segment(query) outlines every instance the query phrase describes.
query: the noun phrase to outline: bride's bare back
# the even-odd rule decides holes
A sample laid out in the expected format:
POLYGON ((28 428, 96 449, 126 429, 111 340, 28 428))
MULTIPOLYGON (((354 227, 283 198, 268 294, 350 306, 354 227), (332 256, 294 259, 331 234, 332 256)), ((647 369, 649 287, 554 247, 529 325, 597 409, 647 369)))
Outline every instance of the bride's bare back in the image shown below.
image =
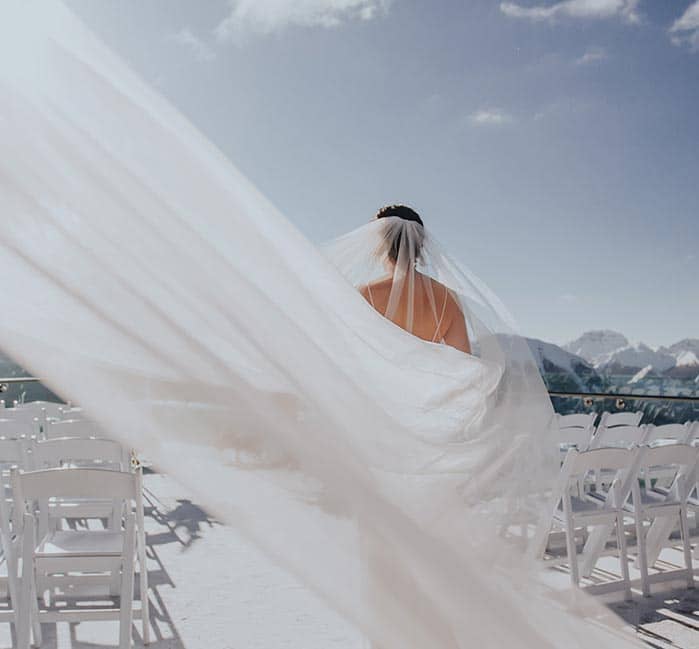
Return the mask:
MULTIPOLYGON (((412 325, 408 327, 408 305, 409 289, 406 285, 402 292, 399 303, 391 319, 394 323, 422 339, 433 342, 443 342, 466 353, 472 353, 464 316, 457 302, 444 285, 417 272, 413 290, 412 325)), ((379 313, 385 316, 387 309, 394 278, 388 277, 360 287, 360 292, 379 313)))

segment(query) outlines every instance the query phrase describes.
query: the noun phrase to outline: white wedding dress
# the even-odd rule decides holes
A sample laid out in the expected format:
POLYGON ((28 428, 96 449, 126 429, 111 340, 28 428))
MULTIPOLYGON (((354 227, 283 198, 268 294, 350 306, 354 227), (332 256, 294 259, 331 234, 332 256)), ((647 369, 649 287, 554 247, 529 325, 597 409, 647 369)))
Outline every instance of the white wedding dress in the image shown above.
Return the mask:
POLYGON ((509 315, 489 291, 429 241, 422 258, 407 260, 403 280, 416 268, 447 285, 464 309, 476 352, 473 356, 413 336, 374 311, 355 288, 384 272, 375 253, 381 234, 374 222, 318 251, 180 114, 134 75, 58 2, 4 2, 0 11, 0 196, 3 220, 0 236, 3 288, 0 345, 59 394, 81 403, 103 427, 185 483, 203 504, 250 537, 274 561, 292 571, 383 649, 622 646, 636 644, 565 610, 537 583, 534 565, 526 559, 524 530, 534 525, 541 497, 557 471, 549 400, 524 342, 514 335, 509 315))

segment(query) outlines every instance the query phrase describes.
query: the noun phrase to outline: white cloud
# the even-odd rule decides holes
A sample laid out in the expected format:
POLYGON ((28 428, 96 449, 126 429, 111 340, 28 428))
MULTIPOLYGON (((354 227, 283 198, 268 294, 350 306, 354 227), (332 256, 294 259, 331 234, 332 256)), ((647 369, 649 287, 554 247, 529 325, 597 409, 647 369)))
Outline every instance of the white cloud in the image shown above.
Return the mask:
POLYGON ((586 65, 595 63, 608 59, 608 54, 605 48, 599 47, 591 47, 593 48, 588 48, 584 54, 576 60, 576 64, 581 65, 586 65))
POLYGON ((479 126, 502 126, 513 122, 514 118, 508 113, 499 108, 489 108, 476 111, 468 116, 469 121, 472 125, 479 126))
POLYGON ((677 45, 688 45, 692 51, 699 51, 699 0, 695 0, 686 10, 682 16, 675 21, 670 30, 672 41, 677 45))
POLYGON ((335 27, 349 20, 357 20, 368 21, 387 11, 391 0, 229 0, 229 12, 216 28, 216 36, 222 40, 239 40, 249 33, 254 33, 266 35, 280 31, 289 26, 320 27, 335 27))
POLYGON ((542 5, 524 6, 514 2, 501 2, 500 7, 501 11, 508 16, 515 18, 528 19, 534 21, 552 21, 558 18, 605 19, 618 17, 628 22, 637 23, 640 19, 636 9, 640 0, 562 0, 552 4, 542 5))
POLYGON ((211 61, 216 58, 216 53, 213 48, 196 36, 190 29, 186 27, 170 36, 171 40, 188 49, 194 56, 197 60, 205 62, 211 61))

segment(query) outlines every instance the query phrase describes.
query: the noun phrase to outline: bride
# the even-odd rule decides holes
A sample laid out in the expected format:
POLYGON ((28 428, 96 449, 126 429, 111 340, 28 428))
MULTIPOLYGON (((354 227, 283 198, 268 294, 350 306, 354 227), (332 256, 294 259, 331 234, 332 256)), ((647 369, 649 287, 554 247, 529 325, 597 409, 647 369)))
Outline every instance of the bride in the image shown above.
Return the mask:
POLYGON ((548 426, 553 412, 538 369, 506 309, 487 287, 440 249, 412 209, 398 205, 380 211, 377 218, 318 251, 176 110, 143 83, 59 3, 6 2, 0 20, 0 190, 4 219, 0 243, 6 317, 0 319, 0 345, 56 392, 79 403, 113 436, 138 449, 188 487, 204 504, 255 542, 273 561, 293 572, 376 644, 391 649, 624 646, 625 641, 566 612, 537 581, 523 551, 536 520, 539 503, 557 472, 557 451, 548 426))
POLYGON ((423 221, 413 209, 404 205, 393 205, 382 208, 376 215, 375 219, 387 219, 382 250, 389 276, 361 286, 360 292, 376 310, 395 323, 418 337, 431 342, 443 342, 466 353, 472 353, 463 313, 447 287, 426 275, 418 272, 415 267, 420 257, 424 238, 423 221), (414 273, 414 277, 408 277, 410 273, 414 273))

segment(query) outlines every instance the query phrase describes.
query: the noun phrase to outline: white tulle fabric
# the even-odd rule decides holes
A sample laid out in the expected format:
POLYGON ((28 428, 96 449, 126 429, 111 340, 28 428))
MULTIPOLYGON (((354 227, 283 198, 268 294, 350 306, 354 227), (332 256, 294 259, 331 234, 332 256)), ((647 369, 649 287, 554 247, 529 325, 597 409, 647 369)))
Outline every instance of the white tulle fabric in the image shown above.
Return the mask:
POLYGON ((103 427, 188 485, 199 501, 252 538, 273 560, 291 570, 384 649, 623 646, 623 642, 555 607, 534 580, 521 550, 541 492, 557 468, 546 451, 550 405, 524 343, 511 333, 506 312, 489 292, 428 242, 418 267, 451 289, 467 314, 475 355, 418 339, 375 311, 340 271, 350 268, 332 250, 353 254, 353 241, 377 242, 373 223, 321 254, 264 199, 224 157, 164 100, 151 91, 57 2, 4 2, 0 11, 0 196, 3 218, 0 241, 3 287, 0 345, 64 397, 80 402, 103 427))

